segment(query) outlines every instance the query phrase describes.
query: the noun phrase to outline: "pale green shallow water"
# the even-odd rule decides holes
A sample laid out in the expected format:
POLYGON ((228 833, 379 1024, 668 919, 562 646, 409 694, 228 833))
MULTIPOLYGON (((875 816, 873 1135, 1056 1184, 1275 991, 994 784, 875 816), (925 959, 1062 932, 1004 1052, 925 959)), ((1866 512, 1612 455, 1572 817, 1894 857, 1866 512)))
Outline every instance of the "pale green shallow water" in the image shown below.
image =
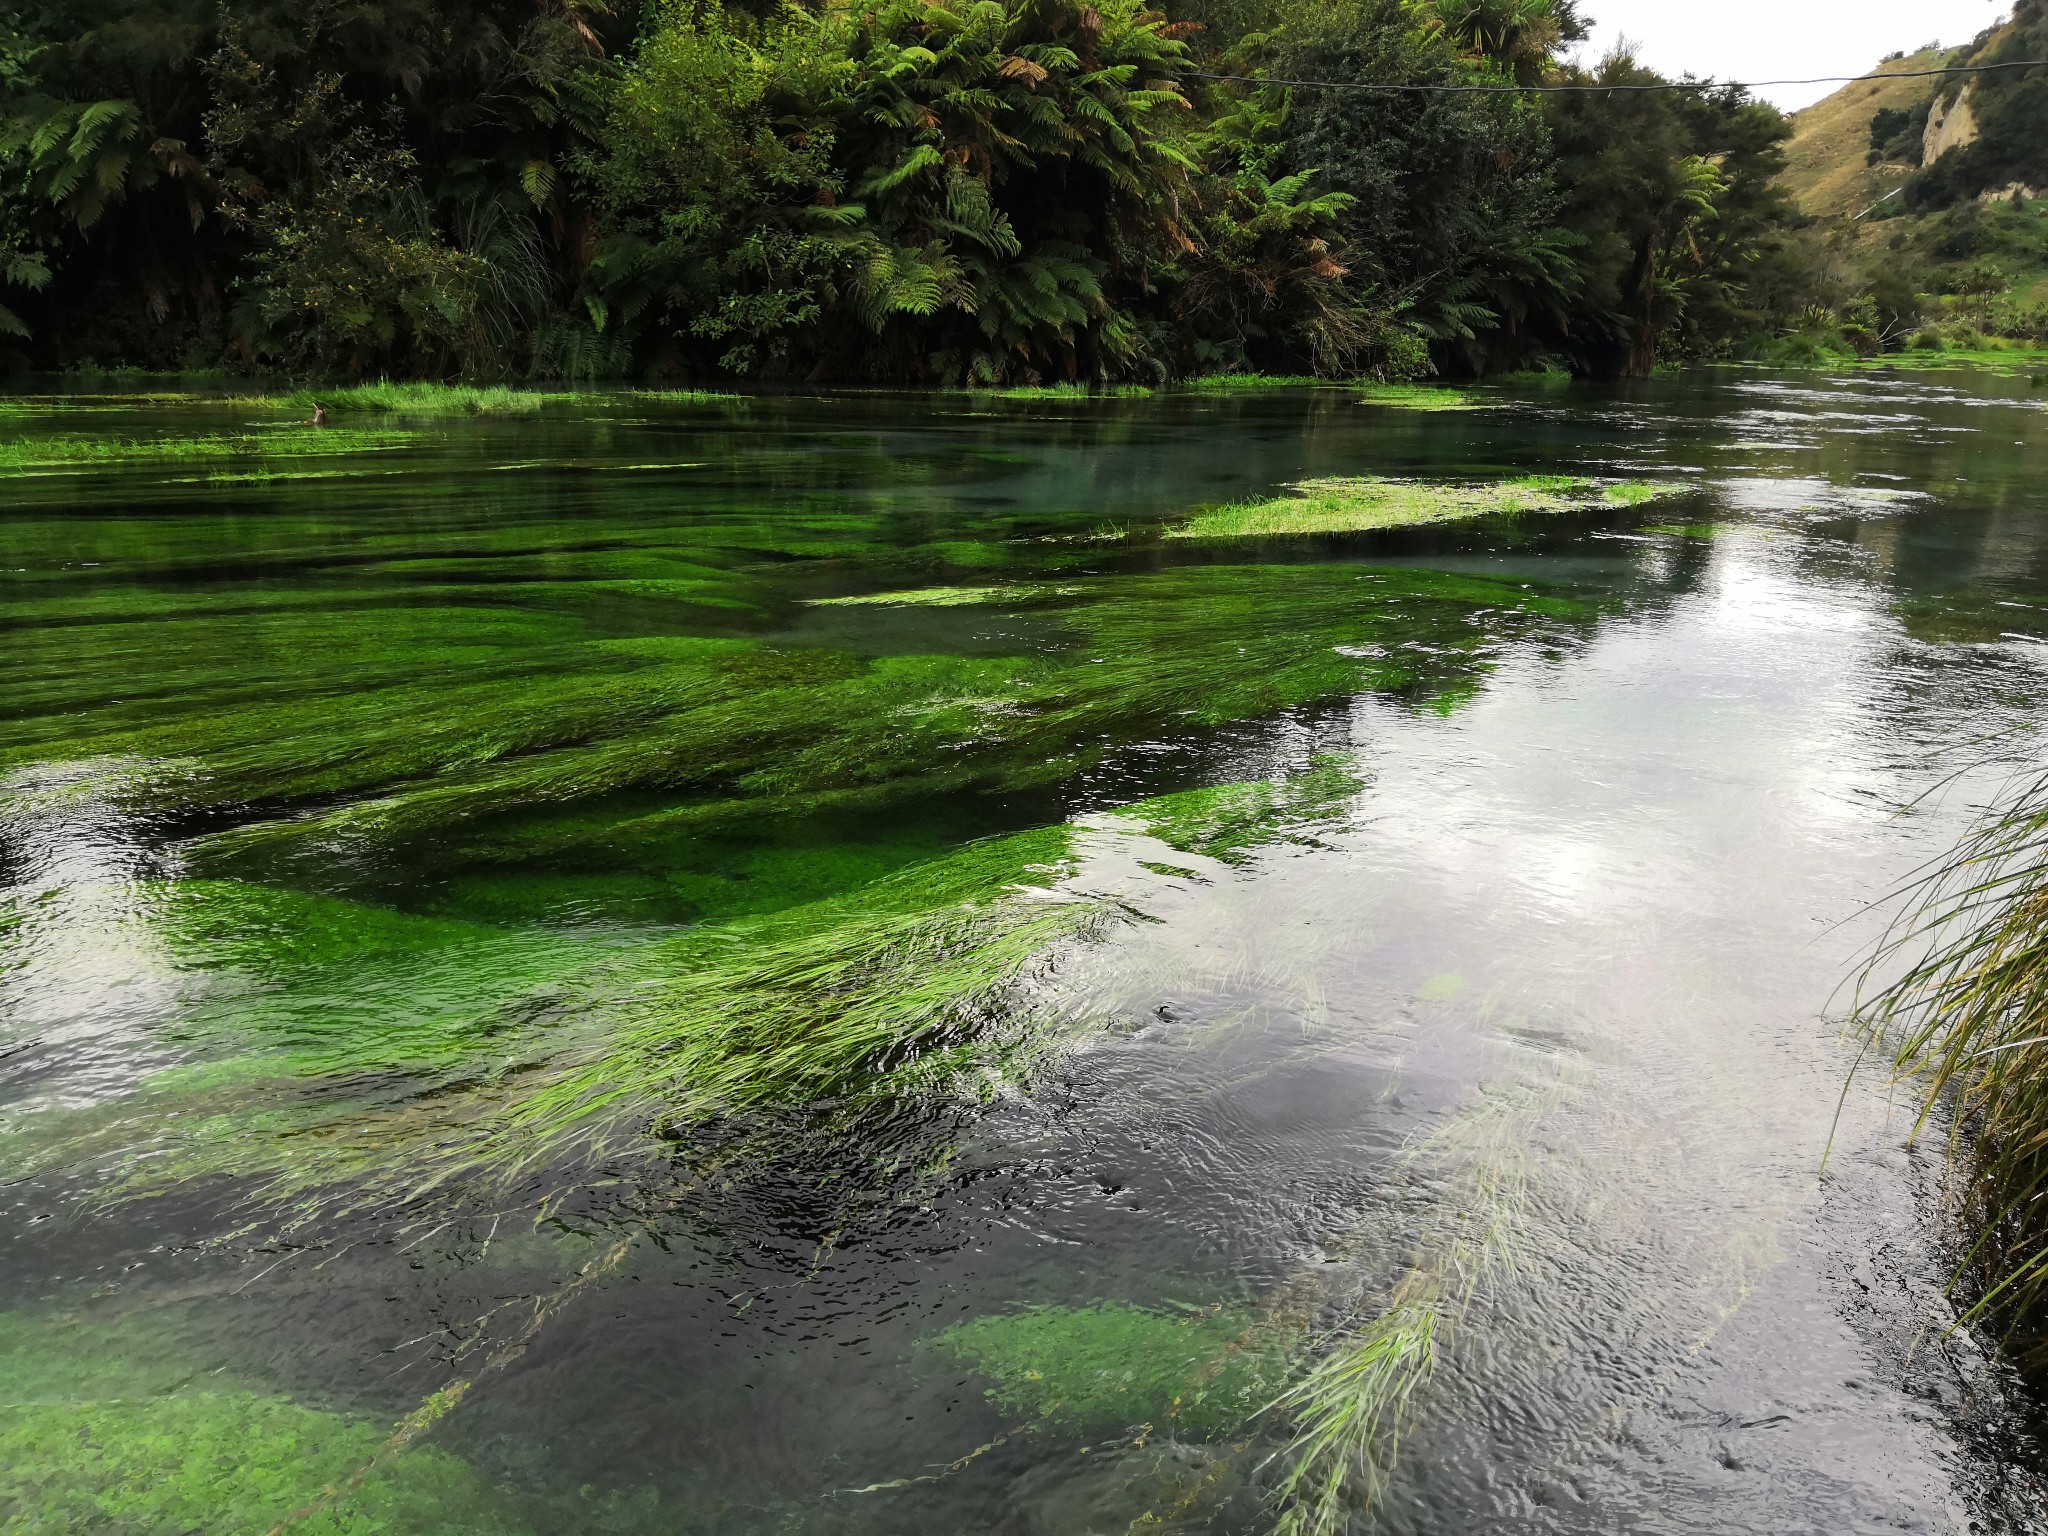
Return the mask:
POLYGON ((2048 664, 2048 529, 2041 397, 2011 380, 1719 376, 1618 391, 1498 389, 1481 412, 1409 414, 1330 392, 1087 403, 858 395, 687 404, 618 397, 515 421, 390 421, 297 451, 248 406, 69 395, 1 401, 0 942, 0 1530, 893 1533, 1272 1532, 1285 1517, 1286 1413, 1256 1412, 1421 1283, 1455 1295, 1381 1497, 1341 1501, 1349 1527, 1420 1533, 2040 1529, 2044 1462, 2027 1399, 1976 1340, 1948 1335, 1936 1173, 1878 1081, 1855 1087, 1819 1178, 1844 1071, 1837 990, 1877 929, 1861 910, 1954 839, 2001 770, 1919 798, 1959 766, 2029 755, 2048 664), (1488 477, 1536 471, 1670 484, 1655 505, 1416 532, 1191 546, 1155 534, 1187 509, 1329 474, 1488 477), (182 444, 64 464, 73 441, 182 444))

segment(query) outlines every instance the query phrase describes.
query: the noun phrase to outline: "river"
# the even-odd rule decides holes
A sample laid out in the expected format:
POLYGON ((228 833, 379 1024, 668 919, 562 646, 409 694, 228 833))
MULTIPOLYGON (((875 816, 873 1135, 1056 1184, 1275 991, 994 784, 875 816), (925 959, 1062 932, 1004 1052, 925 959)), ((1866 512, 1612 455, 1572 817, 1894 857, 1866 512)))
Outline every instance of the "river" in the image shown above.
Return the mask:
POLYGON ((1913 1145, 1917 1100, 1859 1057, 1845 1020, 1887 896, 1948 847, 2027 760, 2048 682, 2048 399, 2025 380, 1965 374, 1770 375, 1726 370, 1625 386, 1483 385, 1450 411, 1375 405, 1341 389, 1089 399, 858 393, 687 400, 618 392, 510 418, 343 421, 317 453, 249 448, 269 418, 238 400, 85 393, 0 398, 0 446, 58 445, 0 477, 0 1511, 5 1530, 1120 1536, 1127 1532, 1950 1532, 2048 1530, 2041 1410, 1987 1340, 1953 1326, 1939 1131, 1913 1145), (1367 534, 1220 541, 1162 537, 1185 511, 1331 475, 1482 479, 1529 472, 1651 482, 1657 501, 1367 534))

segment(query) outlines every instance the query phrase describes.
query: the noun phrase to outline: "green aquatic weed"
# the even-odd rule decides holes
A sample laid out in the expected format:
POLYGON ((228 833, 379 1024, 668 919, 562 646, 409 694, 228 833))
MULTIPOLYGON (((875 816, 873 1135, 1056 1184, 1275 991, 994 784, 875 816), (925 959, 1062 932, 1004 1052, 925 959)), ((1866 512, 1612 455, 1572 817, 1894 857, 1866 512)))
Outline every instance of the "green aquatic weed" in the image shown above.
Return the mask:
POLYGON ((1367 382, 1356 386, 1360 403, 1377 407, 1426 412, 1475 410, 1485 408, 1488 402, 1470 392, 1444 386, 1424 384, 1367 382))
POLYGON ((414 434, 391 429, 289 427, 230 433, 164 435, 147 437, 69 434, 53 434, 19 438, 0 443, 0 471, 39 474, 94 471, 145 463, 171 463, 274 459, 378 453, 409 446, 416 440, 414 434))
POLYGON ((1204 540, 1360 532, 1468 520, 1486 516, 1569 512, 1603 501, 1613 505, 1639 506, 1661 493, 1658 487, 1640 482, 1602 488, 1594 481, 1574 477, 1530 476, 1494 482, 1468 483, 1427 482, 1366 477, 1302 482, 1291 495, 1206 509, 1165 533, 1169 539, 1204 540))
POLYGON ((1223 1436, 1239 1429, 1263 1407, 1283 1379, 1284 1364, 1270 1353, 1252 1315, 1219 1308, 1177 1311, 1106 1301, 1083 1307, 1040 1306, 972 1320, 944 1331, 932 1343, 969 1363, 989 1381, 988 1396, 1007 1415, 1029 1418, 1076 1433, 1146 1426, 1223 1436))
POLYGON ((364 1417, 305 1406, 256 1383, 218 1372, 197 1372, 167 1349, 137 1353, 133 1332, 10 1313, 0 1315, 0 1528, 12 1534, 206 1531, 207 1536, 265 1536, 298 1511, 311 1510, 291 1526, 304 1536, 399 1536, 522 1536, 529 1528, 464 1461, 431 1446, 376 1464, 350 1489, 349 1485, 377 1457, 390 1429, 364 1417))
POLYGON ((1179 849, 1230 863, 1243 862, 1251 852, 1285 842, 1315 846, 1319 831, 1342 825, 1350 806, 1365 786, 1350 759, 1327 756, 1318 759, 1308 772, 1282 779, 1231 784, 1173 794, 1149 801, 1127 813, 1151 835, 1179 849))
POLYGON ((1231 373, 1207 375, 1189 379, 1177 387, 1191 392, 1225 394, 1316 388, 1325 389, 1355 387, 1352 381, 1297 375, 1270 375, 1255 373, 1231 373))

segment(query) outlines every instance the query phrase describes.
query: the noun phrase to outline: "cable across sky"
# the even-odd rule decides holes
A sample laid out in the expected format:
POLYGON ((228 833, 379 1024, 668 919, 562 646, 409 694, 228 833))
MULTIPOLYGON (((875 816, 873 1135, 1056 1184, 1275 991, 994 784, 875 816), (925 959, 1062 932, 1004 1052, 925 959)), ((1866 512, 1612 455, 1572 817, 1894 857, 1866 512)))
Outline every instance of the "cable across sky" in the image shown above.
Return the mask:
POLYGON ((1854 76, 1837 76, 1746 82, 1708 80, 1618 84, 1582 83, 1542 85, 1361 82, 1257 77, 1196 71, 1182 71, 1179 77, 1223 82, 1388 93, 1453 94, 1552 94, 1679 91, 1756 90, 1778 87, 1889 81, 2048 67, 2048 60, 2031 60, 1924 70, 1884 72, 1854 76))

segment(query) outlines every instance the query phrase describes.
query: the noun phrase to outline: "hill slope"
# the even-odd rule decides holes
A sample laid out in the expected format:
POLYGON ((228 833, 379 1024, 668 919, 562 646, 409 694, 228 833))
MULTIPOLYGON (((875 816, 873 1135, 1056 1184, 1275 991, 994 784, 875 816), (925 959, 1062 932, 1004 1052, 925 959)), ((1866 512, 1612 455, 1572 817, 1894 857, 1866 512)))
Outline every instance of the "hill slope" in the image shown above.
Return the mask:
POLYGON ((1782 181, 1799 209, 1817 222, 1813 234, 1844 281, 1867 289, 1883 274, 1907 278, 1924 296, 1924 318, 1970 347, 1984 335, 2031 341, 2048 340, 2048 204, 2012 178, 2037 162, 2042 149, 2035 103, 2048 100, 2048 71, 2029 70, 1974 77, 1929 78, 1919 73, 1955 65, 2048 55, 2048 0, 2019 0, 2015 16, 1956 50, 1929 50, 1887 61, 1875 72, 1887 78, 1855 82, 1795 116, 1782 181), (1892 114, 1883 134, 1873 135, 1878 113, 1892 114), (1873 137, 1889 135, 1883 151, 1873 155, 1873 137), (1927 133, 1930 116, 1949 132, 1927 133))
POLYGON ((1955 56, 1952 50, 1927 50, 1880 65, 1877 73, 1899 78, 1852 84, 1792 117, 1796 135, 1787 146, 1787 167, 1782 178, 1803 212, 1824 219, 1852 217, 1903 185, 1917 167, 1901 163, 1868 164, 1873 116, 1882 108, 1908 112, 1934 97, 1937 80, 1909 77, 1911 72, 1939 69, 1955 56))

